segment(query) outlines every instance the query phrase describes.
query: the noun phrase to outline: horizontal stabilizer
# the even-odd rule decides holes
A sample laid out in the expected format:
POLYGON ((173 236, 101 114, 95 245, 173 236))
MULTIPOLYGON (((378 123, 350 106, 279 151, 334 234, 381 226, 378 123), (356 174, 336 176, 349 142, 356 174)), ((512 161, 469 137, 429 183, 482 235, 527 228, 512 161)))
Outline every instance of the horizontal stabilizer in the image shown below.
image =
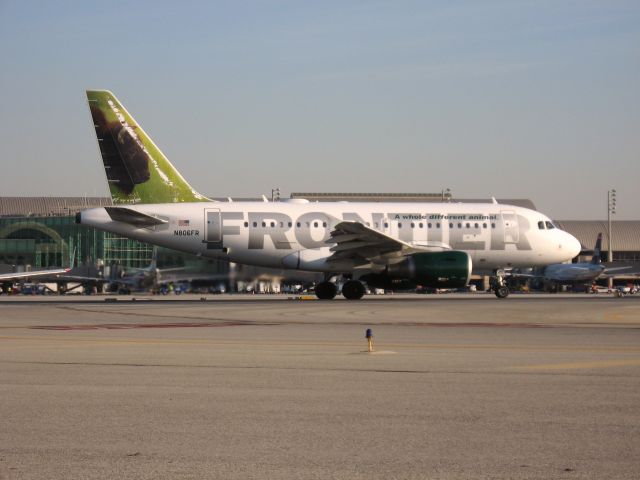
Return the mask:
POLYGON ((142 228, 154 226, 168 223, 167 221, 150 215, 145 214, 129 208, 123 207, 105 207, 105 209, 112 220, 130 224, 137 227, 142 228))
POLYGON ((56 277, 63 274, 67 273, 70 269, 53 269, 49 270, 41 270, 24 272, 16 273, 8 273, 0 274, 0 280, 5 281, 18 280, 30 278, 42 277, 47 276, 56 277))

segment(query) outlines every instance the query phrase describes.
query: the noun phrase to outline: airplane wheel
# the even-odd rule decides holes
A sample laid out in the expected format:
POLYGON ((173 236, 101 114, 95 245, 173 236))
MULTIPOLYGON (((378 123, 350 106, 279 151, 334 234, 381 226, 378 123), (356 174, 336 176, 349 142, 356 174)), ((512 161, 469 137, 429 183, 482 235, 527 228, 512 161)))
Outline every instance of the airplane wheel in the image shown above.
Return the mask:
POLYGON ((332 299, 336 296, 337 292, 337 288, 335 284, 331 282, 325 281, 327 282, 322 282, 315 286, 315 292, 318 299, 324 300, 328 300, 332 299))
POLYGON ((342 293, 345 298, 349 300, 358 300, 362 298, 365 294, 365 290, 364 286, 360 281, 356 280, 349 280, 343 285, 342 289, 342 293))
POLYGON ((509 290, 507 286, 500 286, 495 289, 495 294, 497 298, 506 298, 509 294, 509 290))

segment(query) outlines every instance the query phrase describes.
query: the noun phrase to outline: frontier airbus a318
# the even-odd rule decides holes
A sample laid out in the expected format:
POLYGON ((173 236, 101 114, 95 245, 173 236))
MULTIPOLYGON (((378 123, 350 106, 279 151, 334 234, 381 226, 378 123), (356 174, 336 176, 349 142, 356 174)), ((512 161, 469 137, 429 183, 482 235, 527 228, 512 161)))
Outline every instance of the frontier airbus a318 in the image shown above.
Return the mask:
POLYGON ((364 281, 372 288, 406 288, 417 285, 439 288, 454 288, 466 286, 472 273, 492 275, 495 295, 502 299, 510 293, 503 279, 505 269, 541 266, 567 261, 579 254, 581 247, 577 239, 556 227, 548 217, 531 209, 496 203, 454 203, 310 202, 299 198, 275 202, 216 202, 198 193, 189 185, 110 91, 87 91, 87 97, 114 206, 84 210, 77 215, 78 223, 156 245, 207 257, 216 257, 239 263, 259 266, 323 272, 326 279, 315 287, 319 299, 334 299, 338 288, 329 280, 341 274, 346 278, 341 293, 348 299, 360 299, 365 293, 364 281))

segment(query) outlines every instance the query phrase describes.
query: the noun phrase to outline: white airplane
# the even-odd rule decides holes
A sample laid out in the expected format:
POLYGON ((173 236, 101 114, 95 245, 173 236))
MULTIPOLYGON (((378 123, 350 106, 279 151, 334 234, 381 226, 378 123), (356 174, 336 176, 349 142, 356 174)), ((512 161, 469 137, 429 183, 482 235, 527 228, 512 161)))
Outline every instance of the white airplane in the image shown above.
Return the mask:
POLYGON ((77 215, 77 221, 82 224, 148 243, 207 257, 216 257, 243 264, 320 272, 325 273, 325 280, 315 287, 319 299, 333 299, 338 291, 330 279, 338 275, 347 277, 341 292, 348 299, 360 299, 365 293, 364 281, 372 288, 402 288, 417 284, 437 288, 453 288, 466 286, 472 273, 493 275, 496 296, 503 299, 510 293, 504 282, 504 270, 519 267, 542 266, 570 260, 580 252, 580 243, 571 235, 557 228, 546 215, 525 208, 497 203, 448 203, 310 202, 300 198, 278 202, 215 202, 198 193, 189 185, 110 91, 86 91, 114 206, 84 210, 77 215))

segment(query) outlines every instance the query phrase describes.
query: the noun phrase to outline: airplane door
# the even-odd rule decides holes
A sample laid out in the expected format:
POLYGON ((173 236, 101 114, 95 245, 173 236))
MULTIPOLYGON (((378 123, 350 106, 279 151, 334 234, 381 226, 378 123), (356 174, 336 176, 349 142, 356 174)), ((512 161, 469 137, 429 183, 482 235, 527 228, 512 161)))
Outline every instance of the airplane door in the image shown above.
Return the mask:
POLYGON ((207 249, 222 249, 222 229, 220 211, 219 209, 210 209, 208 208, 204 210, 205 214, 205 237, 204 241, 207 245, 207 249))
POLYGON ((504 229, 504 240, 505 244, 517 244, 519 241, 519 229, 518 225, 517 216, 514 211, 501 211, 501 213, 504 229))

